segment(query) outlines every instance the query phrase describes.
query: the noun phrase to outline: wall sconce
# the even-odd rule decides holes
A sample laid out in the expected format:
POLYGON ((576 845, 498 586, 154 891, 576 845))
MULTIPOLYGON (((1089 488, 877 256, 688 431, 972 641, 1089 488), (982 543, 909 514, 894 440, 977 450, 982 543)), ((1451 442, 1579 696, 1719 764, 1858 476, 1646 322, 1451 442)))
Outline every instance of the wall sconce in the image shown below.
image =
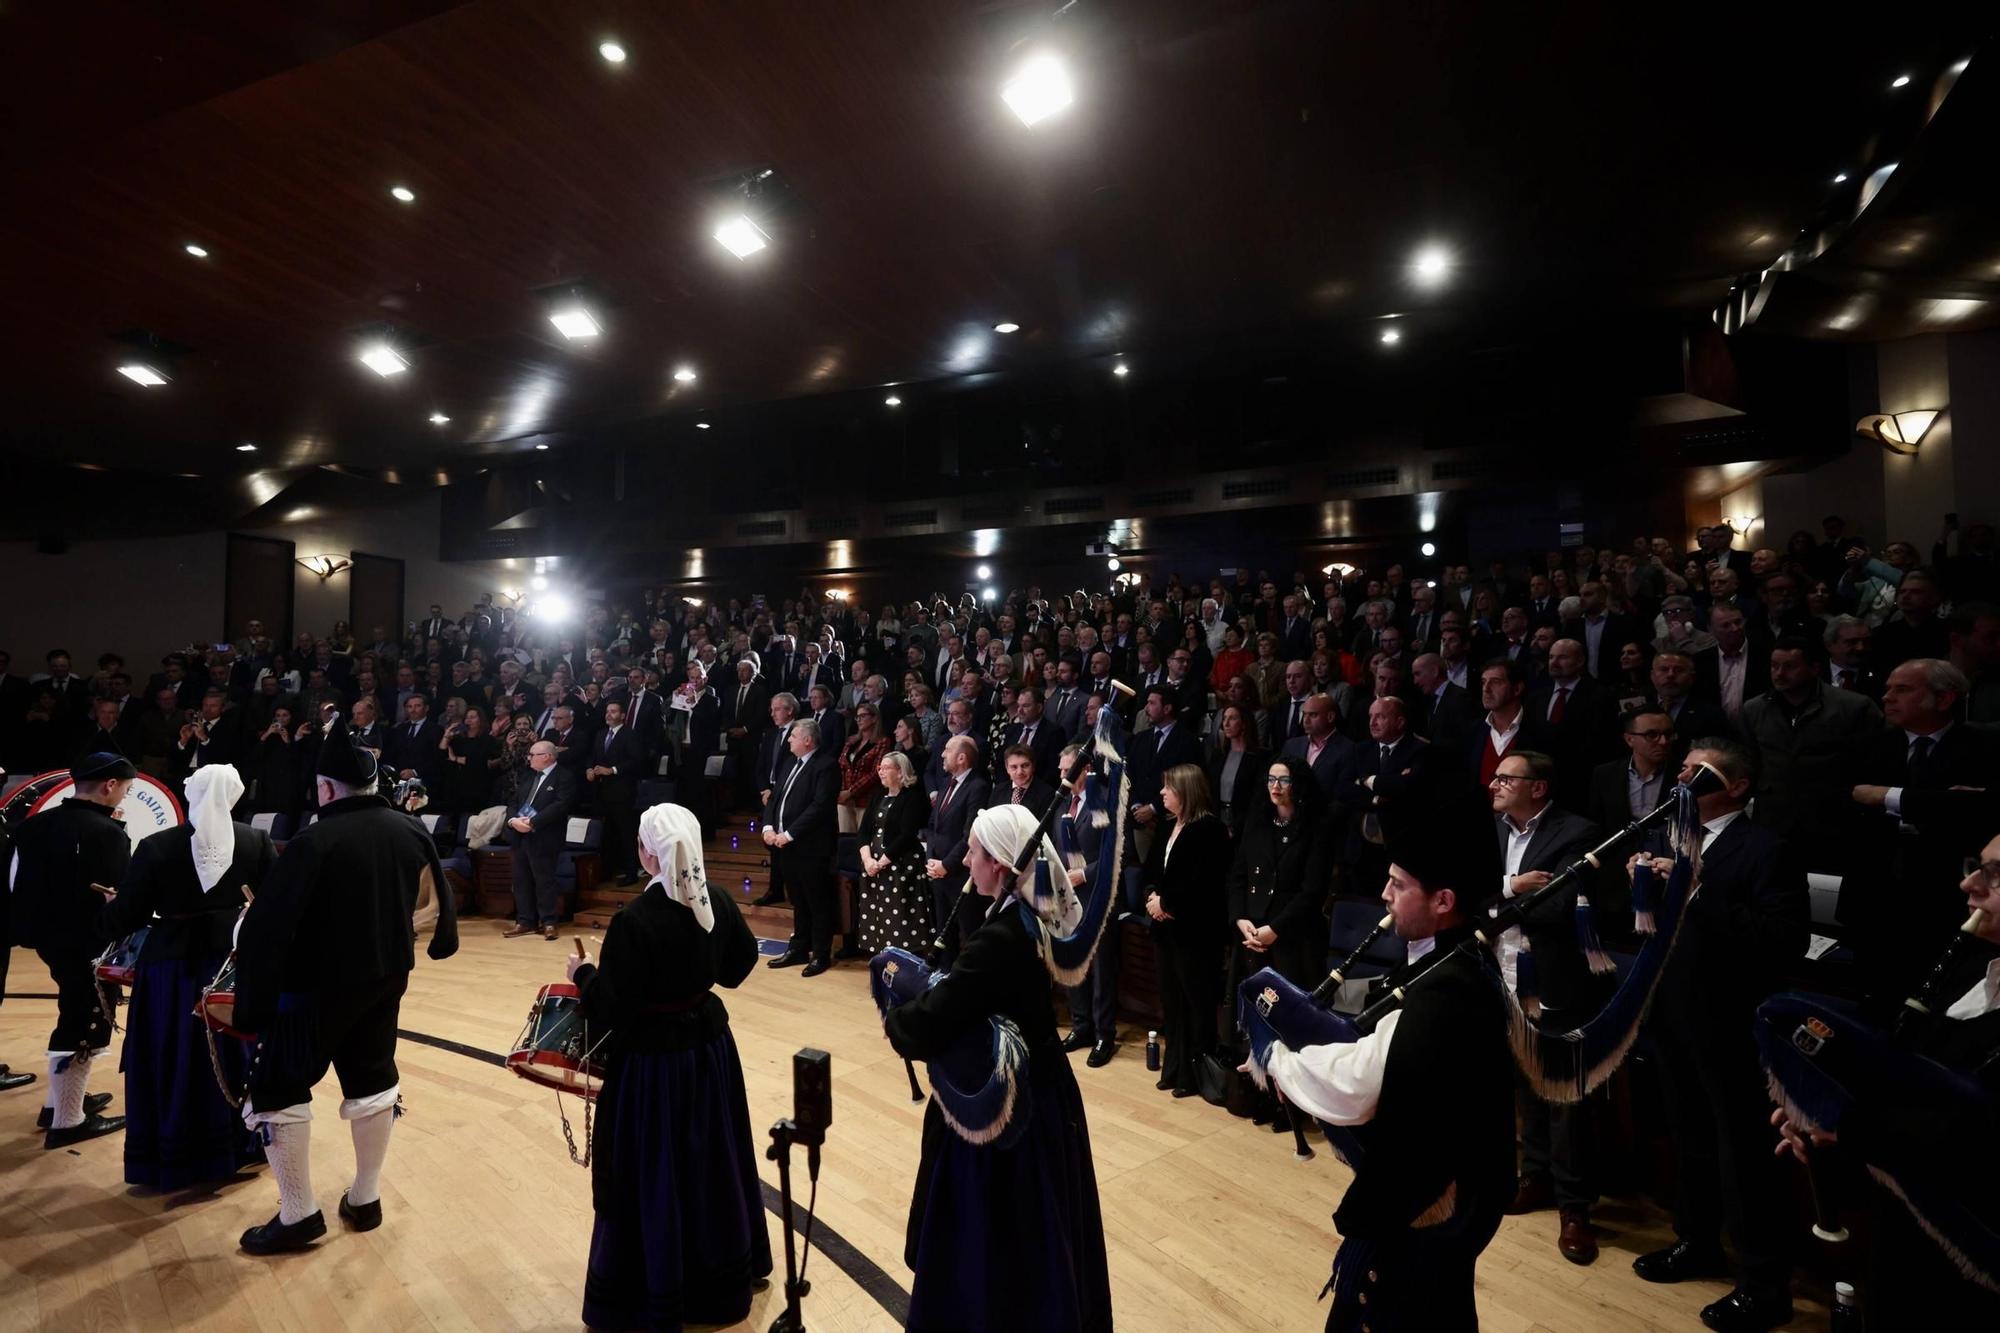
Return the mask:
POLYGON ((1322 568, 1322 574, 1329 578, 1337 576, 1343 580, 1351 579, 1356 572, 1356 567, 1348 563, 1336 561, 1327 565, 1322 568))
POLYGON ((1891 452, 1900 455, 1917 455, 1921 440, 1942 413, 1942 409, 1871 414, 1857 423, 1856 430, 1863 437, 1875 440, 1891 452))
POLYGON ((839 588, 825 590, 825 596, 827 600, 838 603, 846 603, 849 599, 850 594, 848 590, 839 588))
POLYGON ((504 602, 509 609, 518 610, 525 594, 520 590, 510 587, 488 595, 496 602, 504 602))
POLYGON ((332 554, 323 554, 296 558, 294 562, 316 575, 323 581, 350 568, 352 563, 348 558, 332 554))

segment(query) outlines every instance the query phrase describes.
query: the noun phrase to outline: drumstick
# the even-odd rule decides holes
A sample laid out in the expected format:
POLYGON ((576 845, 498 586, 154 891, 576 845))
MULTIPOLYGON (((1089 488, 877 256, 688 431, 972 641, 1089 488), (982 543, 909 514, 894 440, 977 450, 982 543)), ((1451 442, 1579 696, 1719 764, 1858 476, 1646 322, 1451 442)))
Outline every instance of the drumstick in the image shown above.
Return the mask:
POLYGON ((577 958, 587 958, 582 937, 574 937, 574 944, 577 958))

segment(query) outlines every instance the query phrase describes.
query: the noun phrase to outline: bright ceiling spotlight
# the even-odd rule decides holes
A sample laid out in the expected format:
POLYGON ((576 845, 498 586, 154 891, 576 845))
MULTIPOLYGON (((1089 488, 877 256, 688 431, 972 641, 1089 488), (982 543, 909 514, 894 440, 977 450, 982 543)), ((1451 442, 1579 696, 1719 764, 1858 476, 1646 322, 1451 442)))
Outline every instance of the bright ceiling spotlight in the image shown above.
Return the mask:
POLYGON ((1907 86, 1911 83, 1912 79, 1909 74, 1902 74, 1895 78, 1890 85, 1892 89, 1900 89, 1907 86))
POLYGON ((551 447, 546 443, 538 443, 533 447, 538 451, 546 451, 551 447))
POLYGON ((622 64, 627 58, 627 53, 624 47, 615 41, 608 40, 601 43, 598 49, 602 58, 609 63, 616 64, 622 64))
POLYGON ((1074 90, 1068 71, 1060 60, 1052 54, 1045 52, 1029 57, 1002 87, 1001 97, 1026 126, 1030 126, 1070 106, 1074 99, 1074 90))
POLYGON ((1107 558, 1107 569, 1113 572, 1118 571, 1121 567, 1121 561, 1116 556, 1107 558))
POLYGON ((697 378, 697 374, 692 367, 682 366, 673 371, 673 379, 678 382, 685 383, 694 382, 697 378))
POLYGON ((698 422, 694 424, 696 429, 707 430, 711 428, 711 423, 705 422, 698 422))
POLYGON ((991 585, 984 588, 982 595, 984 600, 989 602, 997 600, 997 589, 991 585))
POLYGON ((891 407, 899 407, 902 403, 902 399, 898 396, 894 394, 889 394, 884 401, 886 406, 891 407))
POLYGON ((1397 330, 1392 328, 1383 330, 1379 336, 1380 342, 1386 345, 1393 345, 1401 341, 1401 333, 1397 330))
POLYGON ((209 250, 197 243, 189 243, 184 246, 184 251, 192 257, 206 259, 209 255, 209 250))
POLYGON ((1122 377, 1129 375, 1130 371, 1130 366, 1122 361, 1114 365, 1112 372, 1115 376, 1122 377))
POLYGON ((1428 246, 1417 252, 1410 263, 1410 276, 1419 287, 1436 288, 1442 286, 1449 277, 1452 266, 1450 253, 1438 246, 1428 246))
POLYGON ((359 353, 359 360, 372 371, 385 378, 404 372, 409 368, 407 361, 386 343, 369 345, 359 353))
POLYGON ((1833 183, 1838 184, 1845 183, 1848 179, 1848 174, 1844 172, 1839 172, 1833 178, 1833 183))
POLYGON ((118 367, 118 372, 139 385, 146 387, 158 387, 168 383, 167 377, 151 366, 141 363, 129 363, 118 367))
POLYGON ((436 425, 442 425, 447 423, 452 419, 447 415, 438 411, 434 411, 428 418, 431 424, 436 425))
POLYGON ((713 234, 715 239, 739 259, 743 259, 766 248, 769 243, 769 237, 748 215, 738 214, 719 224, 713 234))
POLYGON ((588 309, 580 305, 575 305, 556 310, 549 315, 550 322, 568 339, 575 340, 594 338, 601 333, 601 327, 588 309))
POLYGON ((255 444, 246 442, 235 447, 236 451, 241 452, 256 452, 258 448, 255 444))
POLYGON ((1017 332, 1021 327, 1017 322, 1009 321, 1004 321, 993 325, 995 331, 1002 334, 1009 334, 1017 332))
POLYGON ((985 564, 980 564, 975 571, 975 577, 982 582, 989 580, 992 576, 990 566, 985 564))
POLYGON ((1420 549, 1421 554, 1427 558, 1436 555, 1436 547, 1434 543, 1427 541, 1421 544, 1420 549))
POLYGON ((548 586, 548 581, 545 576, 538 574, 531 579, 531 588, 538 591, 545 590, 548 586))
POLYGON ((391 188, 390 192, 395 199, 406 204, 413 203, 416 197, 413 191, 403 185, 398 185, 391 188))

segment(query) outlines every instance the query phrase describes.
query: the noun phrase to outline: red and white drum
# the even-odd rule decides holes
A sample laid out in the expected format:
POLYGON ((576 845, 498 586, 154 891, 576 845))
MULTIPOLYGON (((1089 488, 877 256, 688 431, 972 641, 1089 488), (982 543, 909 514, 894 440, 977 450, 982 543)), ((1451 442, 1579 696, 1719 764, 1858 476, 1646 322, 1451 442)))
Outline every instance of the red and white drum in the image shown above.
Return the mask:
POLYGON ((593 1101, 603 1078, 603 1067, 596 1054, 608 1032, 591 1037, 584 1022, 578 988, 569 983, 551 983, 541 987, 525 1024, 505 1063, 519 1077, 593 1101))
POLYGON ((142 926, 128 936, 112 945, 95 962, 95 976, 98 981, 129 988, 135 984, 137 961, 149 933, 150 926, 142 926))
POLYGON ((210 1029, 241 1040, 254 1040, 254 1034, 241 1031, 234 1026, 234 1014, 236 975, 236 964, 233 951, 208 987, 204 989, 194 1012, 210 1029))
MULTIPOLYGON (((117 811, 129 838, 134 845, 150 834, 185 823, 185 809, 169 786, 142 772, 134 779, 117 811)), ((27 801, 24 817, 30 817, 69 799, 74 794, 75 784, 65 769, 38 775, 20 788, 7 801, 7 812, 11 824, 19 802, 27 801)))

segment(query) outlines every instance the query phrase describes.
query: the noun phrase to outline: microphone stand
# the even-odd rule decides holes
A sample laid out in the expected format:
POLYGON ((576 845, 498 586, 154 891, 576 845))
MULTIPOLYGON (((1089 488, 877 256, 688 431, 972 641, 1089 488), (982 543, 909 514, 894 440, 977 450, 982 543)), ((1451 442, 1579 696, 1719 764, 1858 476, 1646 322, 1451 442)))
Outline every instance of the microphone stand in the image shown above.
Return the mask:
POLYGON ((813 1184, 814 1201, 807 1206, 807 1226, 802 1252, 795 1258, 793 1197, 791 1187, 791 1150, 798 1137, 798 1124, 786 1117, 776 1122, 769 1131, 773 1142, 764 1155, 777 1164, 780 1179, 781 1211, 786 1270, 785 1292, 786 1307, 770 1326, 770 1333, 805 1333, 801 1301, 811 1291, 810 1282, 804 1276, 804 1262, 810 1251, 812 1222, 816 1200, 816 1184, 820 1161, 820 1146, 817 1141, 807 1144, 809 1176, 813 1184))

